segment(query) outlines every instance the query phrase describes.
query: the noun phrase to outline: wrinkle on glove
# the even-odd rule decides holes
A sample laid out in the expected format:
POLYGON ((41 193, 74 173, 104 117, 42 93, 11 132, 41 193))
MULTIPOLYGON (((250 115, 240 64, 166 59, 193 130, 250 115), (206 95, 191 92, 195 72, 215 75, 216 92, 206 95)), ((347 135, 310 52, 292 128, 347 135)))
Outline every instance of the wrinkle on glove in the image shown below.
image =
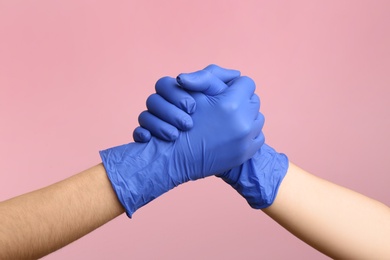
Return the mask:
POLYGON ((111 148, 106 150, 100 151, 100 155, 108 176, 115 192, 119 200, 124 207, 126 211, 127 216, 131 218, 132 214, 139 208, 145 205, 157 197, 180 184, 178 180, 174 180, 169 174, 169 169, 167 169, 167 164, 172 153, 174 146, 174 142, 165 142, 152 137, 149 143, 131 143, 111 148))
MULTIPOLYGON (((222 81, 205 70, 191 74, 179 74, 183 89, 188 85, 194 90, 197 86, 202 90, 212 91, 216 96, 209 96, 201 92, 193 92, 189 93, 196 104, 196 108, 191 117, 187 114, 184 120, 192 119, 193 125, 188 131, 178 133, 177 137, 173 138, 174 142, 167 142, 153 137, 149 143, 133 143, 108 149, 100 152, 107 174, 118 197, 129 217, 139 208, 174 187, 190 180, 195 180, 227 171, 232 168, 239 166, 249 159, 260 149, 264 142, 264 137, 261 131, 264 123, 264 117, 259 112, 260 102, 259 98, 255 93, 255 83, 249 77, 240 77, 231 81, 228 86, 222 81), (216 94, 223 89, 222 93, 216 94)), ((154 95, 149 99, 148 106, 152 112, 146 111, 140 115, 140 122, 142 127, 152 127, 156 124, 161 126, 162 121, 167 126, 166 119, 169 123, 176 122, 182 122, 183 117, 171 120, 171 116, 179 114, 174 112, 175 107, 161 97, 154 95), (165 114, 160 111, 171 111, 165 114), (158 116, 167 117, 161 120, 158 116)), ((174 78, 166 77, 158 81, 157 85, 169 89, 180 89, 174 78)), ((166 127, 156 127, 158 133, 166 127)), ((174 132, 168 131, 168 136, 174 132)), ((161 133, 166 133, 164 129, 161 133)))
POLYGON ((286 174, 288 169, 288 159, 286 155, 281 153, 278 153, 272 148, 265 143, 260 150, 258 150, 252 158, 241 165, 230 170, 218 176, 231 186, 246 199, 248 203, 252 208, 261 209, 268 207, 274 202, 280 185, 286 174))

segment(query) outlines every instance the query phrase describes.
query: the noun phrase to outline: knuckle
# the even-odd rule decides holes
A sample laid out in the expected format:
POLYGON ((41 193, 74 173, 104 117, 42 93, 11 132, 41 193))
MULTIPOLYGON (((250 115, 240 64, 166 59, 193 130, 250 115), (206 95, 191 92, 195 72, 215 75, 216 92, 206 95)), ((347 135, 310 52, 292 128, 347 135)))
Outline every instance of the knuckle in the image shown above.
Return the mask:
POLYGON ((206 81, 209 81, 214 75, 213 76, 212 71, 206 70, 202 70, 201 72, 206 81))
POLYGON ((144 121, 147 116, 149 112, 145 110, 146 111, 141 112, 138 117, 138 121, 141 126, 143 125, 144 121))
POLYGON ((157 98, 158 100, 160 96, 158 94, 154 93, 155 94, 151 94, 147 99, 146 101, 146 105, 149 109, 151 107, 153 103, 157 101, 157 98))
POLYGON ((219 66, 218 66, 214 64, 209 64, 204 70, 211 72, 211 73, 216 70, 219 69, 219 66))
POLYGON ((266 139, 264 134, 262 131, 259 137, 258 137, 261 143, 264 144, 266 139))
POLYGON ((251 102, 255 104, 260 108, 261 102, 260 97, 256 94, 254 93, 252 97, 251 98, 251 102))
POLYGON ((240 128, 241 136, 244 137, 248 136, 252 131, 252 125, 248 123, 242 123, 240 128))
POLYGON ((252 91, 253 93, 256 88, 256 85, 253 79, 247 76, 242 76, 241 79, 242 84, 246 86, 244 87, 250 88, 252 91))
POLYGON ((193 124, 192 118, 187 114, 183 115, 179 120, 179 124, 182 130, 190 130, 188 129, 192 128, 193 124))
POLYGON ((233 101, 223 102, 221 104, 221 108, 224 112, 229 114, 234 113, 239 110, 240 106, 240 103, 232 100, 233 101))
POLYGON ((155 87, 155 89, 158 94, 161 90, 162 90, 167 87, 167 85, 172 83, 172 82, 176 80, 171 77, 167 76, 161 78, 156 82, 155 87))
POLYGON ((251 85, 255 85, 255 83, 253 79, 248 76, 244 76, 246 75, 242 76, 241 77, 241 78, 246 84, 251 85))
POLYGON ((140 142, 146 142, 150 140, 151 136, 150 132, 147 130, 141 127, 137 127, 134 131, 133 133, 133 137, 135 141, 140 142))
POLYGON ((261 113, 259 113, 259 120, 260 120, 262 124, 261 123, 261 127, 263 127, 265 123, 265 116, 261 113))

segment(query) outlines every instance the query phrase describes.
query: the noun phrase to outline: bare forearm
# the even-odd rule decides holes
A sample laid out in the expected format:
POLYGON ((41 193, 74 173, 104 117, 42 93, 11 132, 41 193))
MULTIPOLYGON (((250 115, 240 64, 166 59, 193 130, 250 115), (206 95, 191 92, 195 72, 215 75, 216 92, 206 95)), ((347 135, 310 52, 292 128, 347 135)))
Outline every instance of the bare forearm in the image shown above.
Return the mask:
POLYGON ((0 203, 0 259, 15 259, 38 258, 56 250, 81 237, 114 218, 125 211, 118 201, 107 177, 103 166, 100 164, 60 182, 47 187, 0 203))
POLYGON ((295 235, 310 245, 329 256, 335 258, 362 259, 390 259, 390 209, 386 205, 350 190, 321 179, 306 172, 290 163, 289 170, 280 188, 279 193, 273 205, 263 211, 270 216, 295 235))

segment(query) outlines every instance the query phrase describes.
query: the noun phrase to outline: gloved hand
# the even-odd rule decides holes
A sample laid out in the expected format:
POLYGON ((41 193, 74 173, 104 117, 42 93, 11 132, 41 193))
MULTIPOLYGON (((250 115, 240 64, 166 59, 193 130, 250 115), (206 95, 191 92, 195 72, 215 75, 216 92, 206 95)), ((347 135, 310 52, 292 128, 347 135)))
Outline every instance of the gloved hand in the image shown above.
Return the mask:
MULTIPOLYGON (((247 200, 251 207, 258 209, 265 208, 271 205, 276 197, 278 189, 288 169, 288 159, 286 155, 278 153, 268 145, 264 144, 255 154, 252 158, 241 165, 216 175, 230 185, 247 200)), ((162 135, 156 135, 163 129, 171 128, 170 133, 174 133, 177 128, 184 131, 190 127, 190 123, 187 128, 182 128, 180 122, 182 107, 177 105, 184 99, 188 103, 192 103, 190 94, 186 93, 181 89, 171 89, 171 91, 162 91, 157 88, 157 93, 165 103, 159 102, 159 108, 169 107, 170 113, 163 117, 156 113, 154 114, 160 119, 152 121, 145 117, 141 114, 139 120, 142 127, 135 129, 134 134, 135 141, 140 142, 148 142, 150 135, 155 135, 168 141, 175 140, 176 136, 172 135, 166 137, 162 135), (176 107, 171 106, 176 103, 176 107)), ((225 70, 212 64, 211 71, 217 71, 216 76, 225 81, 231 73, 231 70, 225 70)), ((202 91, 204 83, 198 82, 196 78, 191 80, 191 89, 185 84, 180 84, 182 88, 192 91, 202 91)), ((155 111, 149 108, 153 107, 153 102, 148 102, 147 106, 151 114, 155 111)), ((180 78, 181 82, 189 76, 183 74, 180 78)), ((264 136, 260 133, 260 137, 264 140, 264 136)), ((209 65, 205 70, 211 70, 209 65)))
MULTIPOLYGON (((192 113, 193 127, 185 132, 179 132, 175 142, 168 142, 152 137, 148 143, 132 143, 108 149, 100 152, 101 157, 108 176, 119 199, 129 217, 139 208, 164 193, 178 185, 187 181, 202 178, 225 171, 241 164, 253 156, 263 143, 260 135, 263 121, 258 112, 259 108, 259 98, 254 92, 255 86, 248 78, 240 77, 232 80, 228 86, 212 74, 206 71, 200 71, 183 77, 182 85, 191 90, 193 81, 197 83, 204 92, 213 94, 214 96, 206 95, 200 92, 189 93, 189 97, 193 98, 196 104, 196 110, 192 113)), ((151 111, 160 116, 168 115, 173 116, 169 113, 159 113, 166 109, 165 100, 158 95, 153 95, 150 99, 148 104, 151 111)), ((164 77, 157 82, 157 89, 175 89, 179 86, 174 78, 164 77)), ((146 117, 148 121, 153 122, 153 117, 146 117)))
MULTIPOLYGON (((155 87, 158 94, 153 94, 148 98, 146 102, 148 109, 140 114, 138 119, 140 126, 135 129, 133 133, 133 139, 137 142, 148 142, 152 135, 166 141, 172 141, 176 140, 179 134, 179 130, 186 131, 192 128, 193 124, 191 115, 196 109, 196 101, 188 92, 192 86, 187 84, 187 90, 182 89, 176 82, 172 83, 172 78, 166 77, 161 79, 157 82, 155 87), (162 110, 158 104, 164 105, 162 110)), ((194 91, 198 92, 202 92, 207 95, 213 96, 223 92, 229 83, 240 76, 240 72, 236 70, 224 69, 215 65, 210 65, 202 70, 209 72, 204 74, 205 85, 195 87, 194 91)), ((182 76, 186 77, 184 73, 182 76)))

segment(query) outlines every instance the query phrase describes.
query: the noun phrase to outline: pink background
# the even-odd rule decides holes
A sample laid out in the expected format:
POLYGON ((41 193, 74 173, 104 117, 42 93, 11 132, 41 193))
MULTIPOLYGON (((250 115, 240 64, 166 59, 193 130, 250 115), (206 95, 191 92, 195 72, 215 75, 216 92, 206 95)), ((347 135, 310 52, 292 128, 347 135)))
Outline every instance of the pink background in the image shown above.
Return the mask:
MULTIPOLYGON (((390 1, 237 1, 75 1, 14 1, 0 0, 0 201, 33 190, 60 180, 100 162, 98 150, 131 141, 132 128, 137 125, 137 116, 145 107, 145 100, 154 90, 154 83, 159 77, 197 70, 211 63, 238 69, 256 80, 266 120, 265 132, 268 143, 287 154, 292 161, 314 174, 348 187, 388 204, 390 200, 388 189, 390 166, 389 152, 390 142, 390 1)), ((322 254, 312 249, 280 227, 260 211, 252 210, 235 191, 215 177, 183 185, 164 195, 138 211, 132 220, 122 216, 67 247, 52 254, 47 259, 305 259, 327 259, 322 254)))

